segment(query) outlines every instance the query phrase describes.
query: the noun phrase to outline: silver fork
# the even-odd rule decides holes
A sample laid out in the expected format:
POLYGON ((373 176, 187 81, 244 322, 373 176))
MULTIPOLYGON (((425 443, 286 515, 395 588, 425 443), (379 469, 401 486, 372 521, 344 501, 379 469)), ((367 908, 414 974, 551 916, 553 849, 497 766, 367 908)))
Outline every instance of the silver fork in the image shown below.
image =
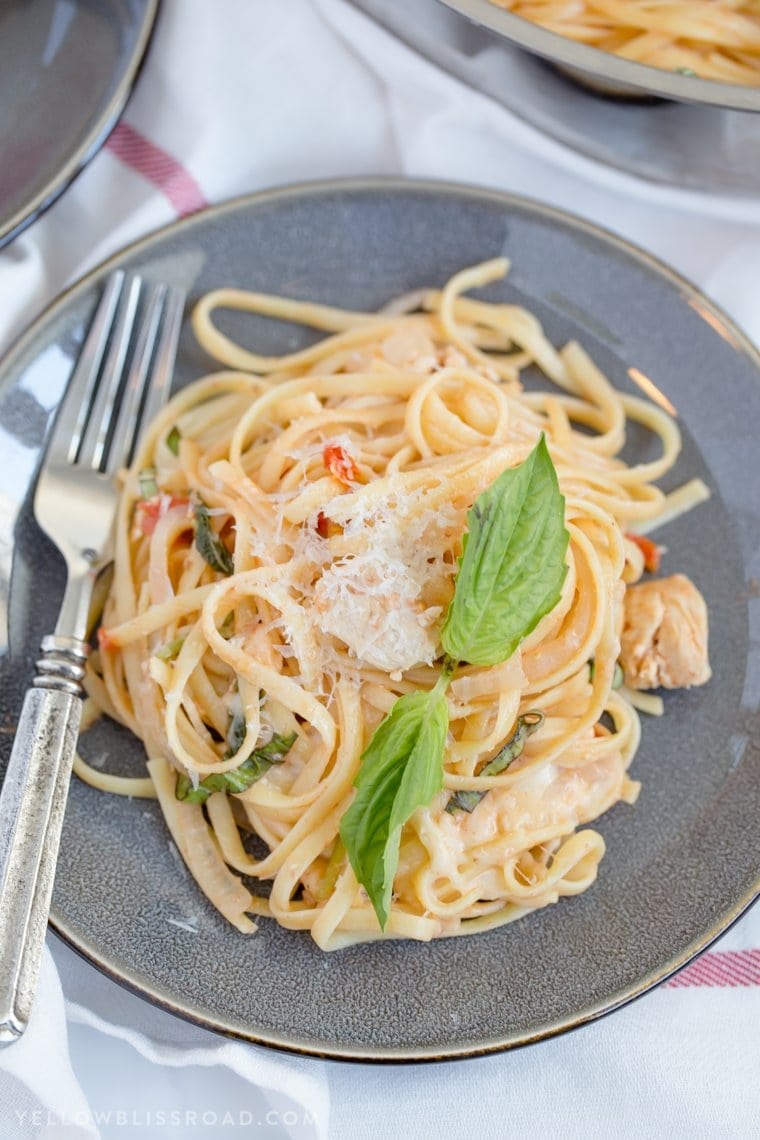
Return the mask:
POLYGON ((169 392, 184 303, 182 291, 162 285, 146 287, 140 278, 117 271, 108 281, 60 409, 37 482, 33 509, 38 523, 63 554, 67 568, 67 584, 54 634, 44 638, 32 685, 26 693, 0 800, 0 1044, 9 1044, 23 1033, 30 1015, 41 960, 70 774, 80 725, 87 644, 88 614, 94 583, 103 566, 116 506, 115 473, 132 459, 141 425, 148 424, 165 402, 169 392))

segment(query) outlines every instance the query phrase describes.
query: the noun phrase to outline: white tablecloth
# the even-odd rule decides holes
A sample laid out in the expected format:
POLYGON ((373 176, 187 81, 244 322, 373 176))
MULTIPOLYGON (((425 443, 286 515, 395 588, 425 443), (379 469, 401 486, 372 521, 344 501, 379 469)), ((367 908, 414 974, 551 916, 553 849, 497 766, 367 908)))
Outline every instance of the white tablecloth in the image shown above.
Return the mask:
MULTIPOLYGON (((760 202, 681 193, 606 170, 542 138, 490 100, 469 91, 406 49, 341 0, 164 0, 150 53, 125 116, 107 145, 53 208, 0 254, 0 351, 69 282, 127 242, 187 212, 249 190, 312 178, 364 174, 405 174, 477 183, 526 194, 584 215, 645 247, 698 283, 760 342, 760 202)), ((519 1052, 459 1063, 373 1067, 294 1058, 224 1040, 166 1015, 119 988, 50 936, 34 1018, 24 1040, 0 1054, 0 1137, 251 1136, 304 1138, 469 1137, 621 1136, 741 1140, 758 1135, 760 1116, 760 911, 750 912, 699 964, 636 1003, 582 1030, 519 1052)))

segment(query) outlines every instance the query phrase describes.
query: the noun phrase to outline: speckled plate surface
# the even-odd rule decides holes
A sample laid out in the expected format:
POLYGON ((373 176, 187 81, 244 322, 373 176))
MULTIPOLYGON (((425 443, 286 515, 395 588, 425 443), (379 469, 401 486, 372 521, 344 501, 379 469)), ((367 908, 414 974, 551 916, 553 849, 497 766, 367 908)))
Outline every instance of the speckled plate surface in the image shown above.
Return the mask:
POLYGON ((49 206, 102 145, 124 108, 149 40, 159 0, 9 0, 0 0, 0 247, 49 206))
MULTIPOLYGON (((506 252, 514 264, 509 280, 488 294, 529 304, 555 340, 579 337, 618 386, 631 390, 628 368, 635 367, 658 383, 678 408, 686 445, 671 483, 700 474, 712 488, 711 500, 660 533, 669 550, 663 571, 684 570, 701 586, 711 608, 713 681, 703 690, 670 694, 664 719, 647 721, 633 773, 644 785, 636 807, 616 806, 598 824, 609 848, 597 883, 587 893, 488 934, 424 944, 379 943, 325 955, 308 938, 263 921, 256 936, 243 938, 209 908, 174 854, 156 805, 107 796, 74 781, 67 812, 51 920, 57 931, 103 970, 170 1010, 225 1033, 297 1051, 345 1058, 414 1060, 472 1055, 536 1041, 593 1019, 648 989, 689 960, 747 907, 760 886, 760 649, 757 640, 760 558, 760 460, 755 433, 760 417, 760 359, 740 333, 692 287, 648 257, 586 223, 522 200, 458 186, 392 182, 317 184, 239 200, 166 229, 127 250, 67 293, 25 334, 0 367, 0 599, 7 608, 10 651, 0 661, 0 746, 5 757, 39 639, 52 627, 62 586, 61 566, 30 516, 30 491, 46 425, 66 381, 105 273, 117 262, 187 287, 192 301, 208 288, 228 284, 371 308, 412 287, 440 283, 464 265, 506 252)), ((304 342, 305 330, 260 320, 239 328, 231 317, 229 330, 273 353, 304 342)), ((140 768, 140 749, 124 734, 105 728, 95 744, 116 771, 140 768)), ((209 368, 185 327, 176 381, 180 385, 209 368)), ((634 436, 630 453, 648 455, 646 442, 634 436)))

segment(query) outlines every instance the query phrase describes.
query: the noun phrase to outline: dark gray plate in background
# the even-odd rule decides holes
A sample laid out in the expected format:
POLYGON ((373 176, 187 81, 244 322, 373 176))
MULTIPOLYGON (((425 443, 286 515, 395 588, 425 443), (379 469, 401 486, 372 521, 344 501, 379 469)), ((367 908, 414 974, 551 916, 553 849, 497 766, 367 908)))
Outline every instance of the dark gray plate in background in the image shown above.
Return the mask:
MULTIPOLYGON (((206 1026, 261 1043, 332 1057, 413 1060, 471 1055, 535 1041, 598 1017, 656 984, 708 944, 750 904, 760 885, 760 750, 760 655, 756 639, 760 568, 759 461, 755 428, 760 419, 760 359, 736 328, 692 287, 648 256, 586 223, 517 198, 444 184, 380 181, 315 185, 262 194, 196 215, 129 248, 65 294, 21 339, 0 367, 0 601, 8 603, 10 651, 0 662, 0 746, 5 757, 39 639, 52 628, 62 587, 61 565, 30 516, 30 491, 47 421, 65 384, 105 273, 117 263, 184 286, 193 302, 204 290, 227 284, 372 309, 409 288, 442 284, 456 269, 505 252, 513 261, 512 275, 488 295, 523 302, 539 315, 553 340, 580 339, 618 386, 635 392, 626 370, 633 366, 654 380, 678 407, 686 446, 670 485, 700 474, 712 487, 712 499, 659 534, 669 548, 662 573, 684 570, 701 586, 710 607, 713 680, 705 689, 668 694, 665 718, 647 721, 633 773, 644 785, 636 807, 616 806, 598 825, 609 847, 597 883, 587 893, 485 935, 420 944, 380 943, 324 955, 305 934, 288 932, 265 920, 252 938, 240 935, 208 906, 173 852, 156 804, 111 797, 73 781, 51 915, 55 929, 98 966, 151 1000, 206 1026)), ((266 353, 289 350, 310 335, 298 327, 231 315, 226 329, 266 353)), ((124 734, 104 727, 88 748, 103 749, 115 770, 141 770, 141 749, 124 734)), ((185 325, 176 381, 181 385, 210 368, 185 325)), ((648 442, 633 436, 630 451, 649 455, 648 442)))
POLYGON ((0 0, 0 246, 7 242, 51 204, 102 145, 124 108, 150 38, 159 0, 0 0))

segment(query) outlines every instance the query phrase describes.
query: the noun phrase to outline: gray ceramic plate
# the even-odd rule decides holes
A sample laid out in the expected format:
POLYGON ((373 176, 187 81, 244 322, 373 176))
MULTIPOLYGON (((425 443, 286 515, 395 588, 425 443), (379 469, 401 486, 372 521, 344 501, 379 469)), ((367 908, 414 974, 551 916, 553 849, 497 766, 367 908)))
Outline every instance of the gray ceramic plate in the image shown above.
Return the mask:
POLYGON ((49 206, 102 145, 124 107, 148 43, 159 0, 0 0, 0 243, 0 247, 49 206))
MULTIPOLYGON (((760 563, 760 457, 755 442, 760 413, 760 360, 741 334, 693 288, 645 255, 586 223, 522 200, 458 186, 391 182, 320 184, 260 195, 205 212, 136 244, 73 288, 25 334, 0 368, 0 471, 2 600, 8 602, 10 653, 0 664, 0 745, 6 750, 40 637, 52 627, 62 583, 59 562, 30 517, 29 494, 49 413, 60 397, 104 274, 117 262, 187 287, 191 298, 224 283, 369 308, 413 287, 442 283, 455 269, 505 252, 513 261, 513 275, 490 294, 529 304, 557 340, 578 336, 619 386, 630 390, 629 366, 649 375, 678 406, 686 444, 674 481, 700 474, 714 490, 712 500, 662 533, 670 551, 664 568, 689 572, 707 595, 712 617, 713 682, 703 690, 671 694, 663 720, 647 722, 634 773, 644 784, 638 805, 615 807, 600 823, 609 851, 592 890, 497 932, 425 945, 388 943, 323 955, 308 938, 263 921, 258 935, 242 938, 208 907, 173 854, 156 806, 107 796, 75 781, 67 814, 51 919, 56 930, 102 969, 166 1008, 221 1031, 295 1051, 364 1059, 419 1059, 470 1055, 527 1043, 589 1021, 641 993, 684 964, 741 913, 758 891, 760 791, 760 648, 756 640, 760 563)), ((305 330, 258 320, 229 323, 229 331, 274 353, 304 342, 305 330)), ((124 735, 105 729, 98 744, 116 769, 141 767, 140 751, 124 735)), ((210 367, 185 327, 176 382, 184 383, 210 367)), ((631 452, 646 454, 645 442, 635 437, 631 452)))

